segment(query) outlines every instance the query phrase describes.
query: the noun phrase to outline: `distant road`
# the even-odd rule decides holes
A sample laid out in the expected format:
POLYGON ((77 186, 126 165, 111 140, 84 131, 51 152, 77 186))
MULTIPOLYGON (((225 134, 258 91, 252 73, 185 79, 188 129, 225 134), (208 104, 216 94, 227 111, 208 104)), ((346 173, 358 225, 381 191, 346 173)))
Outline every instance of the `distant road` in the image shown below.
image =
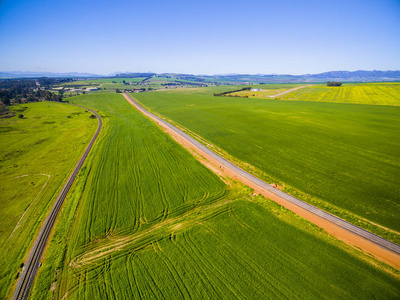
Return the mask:
POLYGON ((313 86, 311 85, 305 85, 307 86, 302 86, 298 87, 282 92, 275 95, 266 96, 272 98, 283 95, 284 94, 291 92, 295 90, 297 90, 303 88, 313 86))
POLYGON ((98 126, 96 131, 85 151, 69 177, 62 190, 55 202, 39 233, 21 273, 15 290, 12 299, 27 299, 30 288, 33 282, 39 266, 40 266, 40 260, 59 211, 69 190, 89 153, 101 130, 102 126, 102 122, 101 118, 96 111, 87 108, 79 105, 75 105, 85 109, 93 113, 98 118, 98 126))
POLYGON ((314 223, 332 233, 339 238, 343 240, 359 247, 369 252, 398 269, 400 269, 400 246, 368 231, 352 224, 336 216, 322 210, 312 205, 298 199, 275 188, 258 178, 245 171, 214 152, 190 136, 171 124, 146 110, 135 100, 129 94, 122 94, 126 99, 140 111, 155 121, 163 127, 172 135, 176 135, 183 139, 209 160, 218 164, 221 168, 229 170, 229 174, 243 182, 273 200, 304 217, 314 223))

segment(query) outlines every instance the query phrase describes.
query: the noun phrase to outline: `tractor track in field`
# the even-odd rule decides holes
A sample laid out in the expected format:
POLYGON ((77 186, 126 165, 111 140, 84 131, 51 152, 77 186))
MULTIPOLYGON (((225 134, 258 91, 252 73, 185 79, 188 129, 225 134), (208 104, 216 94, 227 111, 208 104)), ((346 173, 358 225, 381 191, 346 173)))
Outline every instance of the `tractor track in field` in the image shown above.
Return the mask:
POLYGON ((102 128, 102 122, 101 118, 96 111, 79 105, 76 105, 93 113, 98 118, 98 127, 89 144, 67 180, 56 200, 39 233, 30 252, 20 276, 15 290, 12 297, 12 300, 17 299, 27 299, 31 287, 38 269, 40 265, 40 261, 50 235, 56 220, 59 211, 75 179, 92 148, 102 128))
MULTIPOLYGON (((227 176, 240 181, 254 189, 257 192, 274 201, 320 227, 324 229, 331 234, 347 243, 360 248, 393 267, 400 270, 400 246, 368 231, 352 224, 336 216, 298 199, 275 188, 258 178, 245 171, 211 150, 190 136, 168 122, 151 113, 144 108, 134 99, 129 94, 122 94, 129 103, 158 124, 163 128, 182 145, 186 148, 192 149, 220 169, 227 176)), ((215 167, 210 169, 215 171, 215 167)))

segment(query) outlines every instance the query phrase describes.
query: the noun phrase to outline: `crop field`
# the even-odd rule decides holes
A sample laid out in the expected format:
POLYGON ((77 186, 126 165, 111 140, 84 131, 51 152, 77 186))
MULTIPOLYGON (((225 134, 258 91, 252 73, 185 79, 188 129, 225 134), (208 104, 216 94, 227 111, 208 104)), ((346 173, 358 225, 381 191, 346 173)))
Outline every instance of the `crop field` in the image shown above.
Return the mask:
MULTIPOLYGON (((83 80, 79 80, 71 82, 64 83, 59 87, 70 88, 76 88, 80 89, 85 88, 95 87, 99 88, 99 91, 95 91, 95 93, 100 92, 104 92, 104 90, 127 89, 134 89, 135 87, 139 88, 142 86, 137 86, 136 84, 141 82, 147 78, 143 77, 137 77, 133 78, 105 78, 97 79, 83 80), (123 81, 127 83, 132 82, 133 85, 128 84, 124 84, 123 81)), ((67 93, 68 95, 68 90, 67 93)))
POLYGON ((201 164, 188 152, 130 105, 119 94, 96 94, 69 98, 74 102, 100 110, 106 121, 101 137, 66 201, 32 293, 32 299, 99 299, 166 298, 170 299, 199 298, 304 298, 397 298, 400 294, 400 275, 395 271, 375 261, 369 257, 333 238, 321 230, 271 201, 253 194, 252 190, 236 182, 220 178, 201 164))
POLYGON ((374 105, 400 105, 400 83, 345 83, 340 87, 327 87, 326 84, 316 84, 312 83, 311 86, 306 86, 310 84, 276 84, 252 85, 252 88, 259 88, 263 90, 259 91, 242 91, 231 93, 232 96, 266 99, 276 98, 280 100, 309 101, 343 103, 371 104, 374 105), (277 94, 288 91, 296 87, 305 87, 280 95, 277 94), (279 96, 274 97, 275 94, 279 96))
MULTIPOLYGON (((203 84, 205 83, 193 80, 186 80, 172 75, 170 76, 137 77, 131 78, 127 77, 113 78, 106 78, 96 79, 80 80, 64 83, 58 87, 54 87, 54 90, 61 89, 63 86, 65 89, 78 88, 78 89, 96 87, 100 90, 96 91, 91 91, 91 93, 101 93, 105 90, 111 91, 117 89, 131 89, 129 90, 144 88, 160 89, 171 88, 171 86, 165 86, 162 84, 171 84, 173 83, 179 86, 197 84, 203 84)), ((66 93, 68 96, 68 89, 66 93)))
POLYGON ((144 93, 134 96, 154 112, 164 115, 220 148, 233 158, 251 165, 268 181, 287 186, 285 190, 319 207, 395 241, 399 242, 400 221, 398 217, 400 213, 399 197, 400 191, 400 134, 400 107, 391 106, 365 105, 269 100, 211 96, 215 89, 209 89, 172 91, 144 93), (388 228, 397 232, 388 231, 384 228, 388 228), (367 220, 379 225, 370 224, 367 220))
POLYGON ((371 104, 376 105, 391 105, 400 106, 400 83, 358 83, 356 84, 346 83, 339 87, 330 87, 319 85, 297 90, 283 95, 279 97, 282 100, 309 101, 344 103, 371 104))
POLYGON ((1 213, 0 224, 0 298, 4 299, 15 280, 26 253, 32 242, 41 222, 45 217, 59 190, 86 147, 97 126, 97 120, 89 119, 90 113, 85 113, 84 109, 70 105, 51 102, 42 102, 19 105, 12 107, 17 116, 10 118, 0 119, 0 209, 1 213), (23 114, 25 118, 18 118, 18 114, 23 114))
POLYGON ((302 88, 307 85, 303 84, 272 84, 270 85, 252 85, 252 88, 259 89, 261 89, 261 91, 256 91, 246 90, 235 92, 228 94, 231 96, 245 97, 252 98, 264 98, 268 99, 281 96, 280 93, 289 92, 293 89, 296 88, 302 88))

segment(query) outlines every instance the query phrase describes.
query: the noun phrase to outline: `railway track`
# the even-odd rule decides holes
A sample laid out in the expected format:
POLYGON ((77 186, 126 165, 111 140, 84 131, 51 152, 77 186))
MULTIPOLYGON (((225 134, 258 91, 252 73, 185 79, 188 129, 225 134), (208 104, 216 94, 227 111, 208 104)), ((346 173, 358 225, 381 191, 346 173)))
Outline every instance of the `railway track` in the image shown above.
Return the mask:
POLYGON ((172 130, 193 145, 211 157, 222 165, 240 176, 244 177, 255 185, 262 188, 279 197, 335 225, 351 233, 369 241, 380 247, 390 251, 396 255, 400 255, 400 246, 368 231, 352 224, 338 217, 296 198, 273 187, 267 183, 245 171, 214 152, 190 136, 171 124, 146 110, 135 100, 129 94, 123 94, 125 98, 129 101, 141 112, 172 130))
POLYGON ((27 260, 21 273, 15 290, 12 299, 26 299, 29 294, 30 288, 35 278, 35 276, 40 265, 40 261, 50 234, 55 222, 59 211, 74 181, 96 140, 102 128, 102 122, 101 118, 96 111, 87 108, 79 105, 75 105, 85 109, 93 113, 97 118, 99 122, 98 127, 88 146, 75 167, 56 200, 38 235, 29 255, 27 260))

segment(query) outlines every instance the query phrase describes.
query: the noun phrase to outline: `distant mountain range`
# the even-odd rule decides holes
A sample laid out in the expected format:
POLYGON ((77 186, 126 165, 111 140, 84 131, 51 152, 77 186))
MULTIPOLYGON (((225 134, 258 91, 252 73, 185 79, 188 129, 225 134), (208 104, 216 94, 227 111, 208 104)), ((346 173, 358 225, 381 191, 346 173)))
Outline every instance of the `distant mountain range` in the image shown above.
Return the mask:
MULTIPOLYGON (((372 71, 333 71, 316 74, 295 75, 285 74, 274 74, 268 75, 258 74, 254 75, 250 74, 234 74, 212 75, 202 75, 180 74, 175 74, 181 76, 187 76, 196 77, 209 80, 218 79, 234 83, 245 82, 307 82, 340 81, 368 82, 375 81, 400 81, 400 71, 380 71, 376 70, 372 71)), ((102 77, 143 77, 157 75, 156 73, 126 73, 114 74, 107 76, 89 73, 79 73, 75 72, 65 73, 37 72, 25 72, 14 71, 10 72, 0 72, 0 78, 28 78, 51 77, 69 77, 73 78, 102 77)), ((163 73, 170 75, 175 73, 163 73)))
POLYGON ((71 77, 75 78, 82 77, 104 77, 104 75, 93 74, 89 73, 81 73, 75 72, 63 73, 41 72, 19 71, 7 71, 1 72, 0 70, 0 78, 30 78, 51 77, 71 77))
POLYGON ((400 71, 376 71, 378 70, 370 71, 365 71, 362 70, 358 71, 352 71, 354 72, 346 71, 334 71, 311 75, 300 75, 309 78, 332 80, 339 79, 347 81, 351 81, 366 80, 370 81, 379 80, 400 80, 400 71))
POLYGON ((232 82, 272 82, 314 82, 335 81, 358 82, 388 81, 400 81, 400 71, 361 71, 333 71, 316 74, 295 75, 285 74, 280 74, 264 75, 260 74, 254 75, 246 74, 233 74, 209 76, 207 77, 215 77, 232 82))

